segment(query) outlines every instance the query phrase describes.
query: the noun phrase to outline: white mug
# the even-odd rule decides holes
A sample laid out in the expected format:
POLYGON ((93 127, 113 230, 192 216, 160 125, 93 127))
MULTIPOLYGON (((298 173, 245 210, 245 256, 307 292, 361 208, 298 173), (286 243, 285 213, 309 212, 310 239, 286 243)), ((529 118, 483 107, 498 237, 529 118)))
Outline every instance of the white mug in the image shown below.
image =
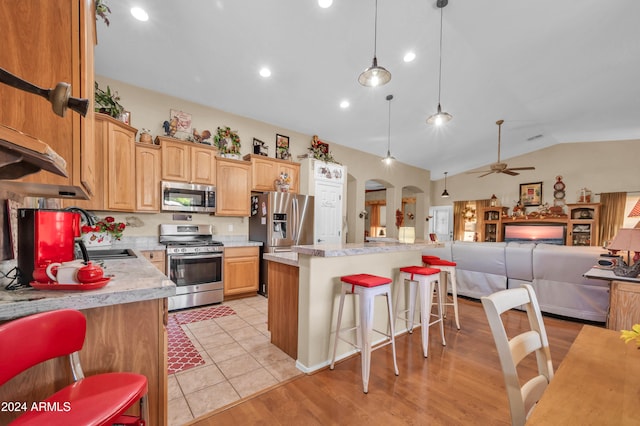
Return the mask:
POLYGON ((52 263, 47 266, 46 271, 47 276, 52 280, 60 284, 78 284, 77 273, 80 268, 84 265, 82 260, 76 260, 67 262, 59 263, 52 263), (52 269, 57 266, 57 270, 55 275, 53 274, 52 269))

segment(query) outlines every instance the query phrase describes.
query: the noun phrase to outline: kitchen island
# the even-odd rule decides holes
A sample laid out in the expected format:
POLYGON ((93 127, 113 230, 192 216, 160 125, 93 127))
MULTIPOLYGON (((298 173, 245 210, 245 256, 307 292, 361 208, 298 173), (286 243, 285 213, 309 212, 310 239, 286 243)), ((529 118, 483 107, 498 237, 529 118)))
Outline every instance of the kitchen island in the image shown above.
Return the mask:
MULTIPOLYGON (((421 265, 422 250, 434 247, 434 243, 420 242, 409 244, 393 242, 379 242, 377 243, 351 243, 336 245, 322 245, 294 246, 291 253, 270 253, 263 256, 272 263, 279 263, 288 267, 283 269, 289 274, 289 280, 278 277, 273 285, 277 287, 279 282, 291 282, 291 268, 297 268, 297 347, 296 355, 297 367, 304 372, 311 372, 327 366, 331 360, 340 291, 340 277, 346 275, 366 273, 393 278, 395 287, 400 266, 421 265)), ((270 330, 272 334, 280 335, 277 324, 285 324, 289 327, 294 318, 273 323, 271 320, 276 313, 271 313, 271 306, 278 306, 278 315, 282 315, 281 302, 271 299, 279 294, 289 295, 292 290, 290 285, 283 291, 272 295, 272 280, 270 275, 269 283, 270 289, 270 330)), ((385 302, 382 297, 377 299, 375 307, 374 329, 386 330, 388 325, 385 302)), ((352 324, 354 316, 354 305, 346 302, 343 315, 344 324, 352 324)), ((342 342, 338 345, 337 358, 347 357, 354 352, 352 347, 342 342)), ((404 286, 398 289, 398 310, 406 309, 404 286)), ((405 325, 399 320, 396 334, 404 331, 405 325)))
MULTIPOLYGON (((30 315, 35 313, 67 308, 81 310, 87 319, 87 336, 80 356, 86 376, 106 372, 126 371, 143 374, 148 378, 149 425, 167 425, 167 336, 166 332, 167 312, 166 298, 175 293, 175 285, 143 256, 139 251, 134 251, 138 257, 119 260, 104 260, 104 273, 112 278, 102 289, 83 291, 64 291, 25 289, 10 291, 0 290, 0 322, 30 315)), ((0 401, 17 401, 30 403, 42 400, 70 382, 72 378, 68 360, 60 357, 34 367, 9 381, 0 388, 0 401)), ((0 424, 6 424, 20 413, 0 412, 0 424)))

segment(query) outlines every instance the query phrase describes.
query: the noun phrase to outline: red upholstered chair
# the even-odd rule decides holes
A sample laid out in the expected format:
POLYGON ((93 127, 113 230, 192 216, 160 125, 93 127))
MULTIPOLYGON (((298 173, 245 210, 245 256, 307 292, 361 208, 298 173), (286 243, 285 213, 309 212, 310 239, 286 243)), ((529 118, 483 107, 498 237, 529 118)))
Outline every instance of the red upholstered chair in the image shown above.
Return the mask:
POLYGON ((457 281, 456 268, 457 264, 454 262, 439 258, 436 256, 429 256, 423 255, 422 258, 423 264, 428 267, 440 269, 443 285, 444 283, 443 290, 444 299, 443 304, 445 308, 445 318, 446 316, 446 306, 453 306, 456 325, 458 330, 460 328, 457 298, 457 281), (448 292, 449 282, 452 296, 450 302, 448 298, 448 292))
POLYGON ((370 368, 371 352, 391 343, 393 356, 395 375, 399 375, 396 357, 394 324, 393 319, 393 312, 391 302, 391 279, 368 274, 357 274, 341 277, 341 293, 332 359, 329 369, 334 370, 338 341, 342 340, 361 351, 362 377, 364 394, 368 393, 368 387, 370 368), (344 302, 346 294, 352 294, 359 297, 359 325, 347 328, 341 329, 344 302), (388 313, 388 319, 390 327, 390 334, 373 329, 374 309, 374 298, 380 295, 386 296, 388 313), (341 333, 355 329, 357 334, 357 345, 347 339, 341 337, 341 333), (375 346, 372 345, 371 334, 373 330, 387 338, 375 346))
POLYGON ((423 354, 426 359, 428 355, 429 329, 431 325, 439 324, 440 332, 442 340, 442 345, 445 346, 446 342, 444 334, 443 315, 443 298, 442 287, 439 280, 441 271, 438 269, 419 266, 400 267, 400 282, 395 287, 395 291, 394 298, 396 306, 396 310, 397 319, 405 320, 410 334, 413 330, 413 321, 415 309, 416 293, 419 289, 421 328, 421 335, 423 354), (409 283, 409 305, 408 309, 401 311, 397 311, 397 305, 399 300, 398 293, 401 284, 405 284, 409 283), (436 300, 437 310, 437 314, 432 313, 434 296, 436 300))
POLYGON ((148 417, 147 394, 147 378, 143 375, 131 373, 106 373, 84 377, 78 352, 83 348, 86 331, 86 320, 83 314, 75 310, 65 309, 36 314, 11 321, 0 326, 0 386, 22 372, 44 361, 63 356, 69 356, 74 382, 44 400, 50 406, 60 406, 61 410, 28 411, 14 421, 12 425, 52 426, 125 424, 144 426, 148 417), (123 414, 138 401, 140 405, 140 418, 123 414))

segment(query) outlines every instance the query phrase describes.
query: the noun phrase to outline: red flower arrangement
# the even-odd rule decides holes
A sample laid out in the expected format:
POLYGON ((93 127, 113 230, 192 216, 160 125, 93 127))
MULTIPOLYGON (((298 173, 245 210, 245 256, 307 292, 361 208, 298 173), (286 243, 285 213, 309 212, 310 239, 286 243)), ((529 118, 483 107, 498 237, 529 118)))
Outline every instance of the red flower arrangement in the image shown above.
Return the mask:
POLYGON ((123 232, 126 227, 126 224, 121 222, 115 222, 115 218, 108 216, 103 219, 99 220, 94 226, 86 225, 82 226, 81 230, 83 234, 91 232, 104 232, 112 235, 115 240, 119 240, 122 236, 123 232))

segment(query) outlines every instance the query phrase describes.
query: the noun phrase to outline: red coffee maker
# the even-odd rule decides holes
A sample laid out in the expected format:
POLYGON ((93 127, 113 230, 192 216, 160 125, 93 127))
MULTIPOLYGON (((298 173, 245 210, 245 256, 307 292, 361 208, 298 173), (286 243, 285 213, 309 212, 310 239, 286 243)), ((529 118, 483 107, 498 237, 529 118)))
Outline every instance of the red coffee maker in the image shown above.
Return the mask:
POLYGON ((57 210, 29 209, 18 209, 18 261, 17 265, 20 272, 20 283, 27 284, 33 280, 33 272, 36 267, 52 262, 63 262, 75 260, 75 239, 81 235, 80 226, 80 213, 57 210))

